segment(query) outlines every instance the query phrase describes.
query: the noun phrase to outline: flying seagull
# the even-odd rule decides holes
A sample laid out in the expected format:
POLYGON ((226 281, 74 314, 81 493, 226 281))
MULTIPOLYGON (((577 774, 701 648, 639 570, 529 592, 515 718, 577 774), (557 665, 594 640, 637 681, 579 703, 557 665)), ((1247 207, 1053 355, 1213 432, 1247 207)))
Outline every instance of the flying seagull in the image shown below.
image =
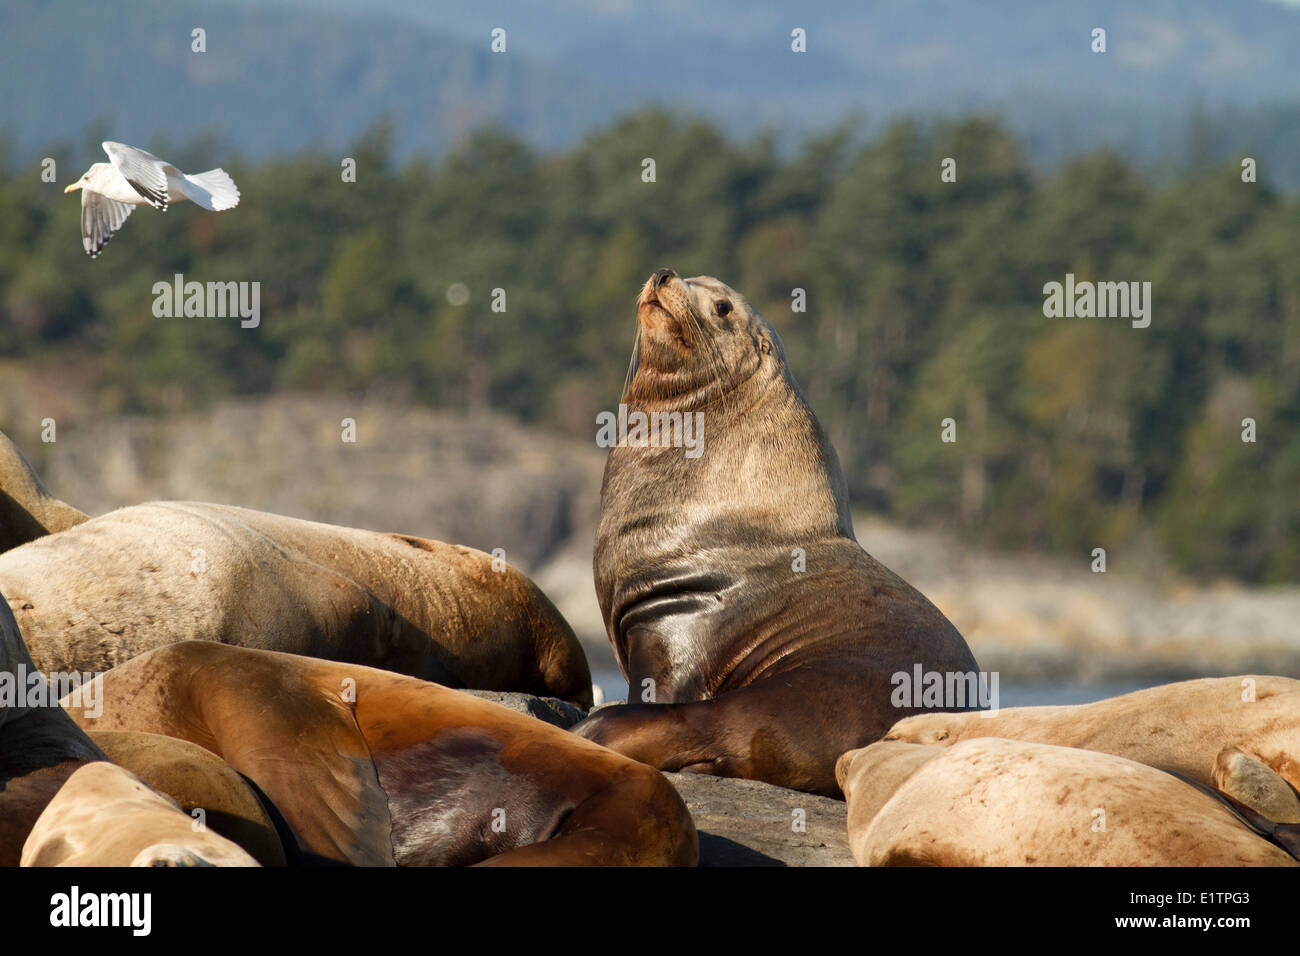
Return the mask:
POLYGON ((105 141, 102 145, 111 162, 93 164, 79 180, 66 188, 65 193, 82 190, 81 229, 84 249, 93 258, 98 256, 106 244, 122 226, 136 205, 148 204, 166 212, 169 203, 189 199, 209 211, 222 211, 238 206, 240 193, 230 176, 220 168, 193 175, 186 175, 174 166, 144 150, 120 143, 105 141))

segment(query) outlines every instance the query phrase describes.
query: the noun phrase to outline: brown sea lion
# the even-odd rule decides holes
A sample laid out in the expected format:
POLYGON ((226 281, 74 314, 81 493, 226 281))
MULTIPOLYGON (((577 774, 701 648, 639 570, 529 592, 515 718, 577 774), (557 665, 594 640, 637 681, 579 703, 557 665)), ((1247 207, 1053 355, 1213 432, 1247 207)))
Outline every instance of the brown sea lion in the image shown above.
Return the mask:
POLYGON ((592 701, 591 675, 581 646, 557 609, 525 574, 476 550, 418 538, 339 527, 217 504, 166 501, 120 509, 0 555, 0 592, 7 596, 32 657, 45 670, 105 671, 144 652, 178 640, 199 639, 371 665, 459 687, 522 692, 559 698, 589 709, 592 701))
POLYGON ((305 862, 372 865, 524 865, 695 864, 699 850, 690 814, 670 784, 658 772, 544 722, 458 691, 387 671, 211 642, 183 642, 153 650, 96 678, 103 712, 98 719, 66 700, 68 711, 87 729, 142 731, 180 737, 208 749, 255 783, 285 819, 305 862))
POLYGON ((200 821, 202 825, 244 849, 263 866, 285 866, 286 858, 274 822, 251 785, 213 753, 189 741, 157 734, 136 732, 90 731, 89 736, 113 763, 139 778, 145 785, 176 802, 184 813, 200 821))
POLYGON ((88 763, 108 759, 57 703, 57 698, 49 697, 44 705, 33 705, 28 695, 36 668, 27 652, 7 604, 0 599, 0 866, 18 866, 24 842, 41 813, 72 774, 88 763))
POLYGON ((168 798, 157 793, 124 768, 100 761, 79 768, 66 782, 38 819, 22 851, 21 866, 257 866, 257 861, 236 844, 207 829, 195 830, 192 819, 168 798))
POLYGON ((860 865, 1011 866, 1295 866, 1298 862, 1283 848, 1257 834, 1220 801, 1168 774, 1138 762, 1099 752, 995 738, 975 738, 947 747, 883 741, 841 756, 836 772, 847 800, 850 847, 860 865))
POLYGON ((1251 675, 1194 680, 1163 685, 1084 705, 1021 707, 980 714, 925 714, 901 720, 884 738, 919 744, 949 744, 975 737, 998 737, 1100 751, 1183 774, 1204 785, 1215 787, 1271 820, 1281 823, 1300 823, 1300 704, 1300 681, 1279 677, 1251 675))
POLYGON ((26 458, 7 436, 0 432, 0 552, 4 552, 34 539, 69 528, 88 520, 88 516, 50 494, 26 458))
POLYGON ((574 732, 659 768, 745 777, 835 796, 834 762, 841 753, 879 738, 904 712, 892 705, 893 674, 915 670, 971 674, 977 666, 961 635, 926 598, 866 553, 854 538, 845 481, 835 451, 792 376, 778 335, 745 298, 713 277, 682 278, 662 269, 648 280, 638 300, 639 344, 637 366, 624 397, 630 441, 612 447, 606 464, 594 556, 596 590, 613 650, 636 698, 652 696, 652 702, 600 709, 574 732), (631 434, 636 413, 677 417, 684 446, 688 422, 700 440, 688 448, 631 434))

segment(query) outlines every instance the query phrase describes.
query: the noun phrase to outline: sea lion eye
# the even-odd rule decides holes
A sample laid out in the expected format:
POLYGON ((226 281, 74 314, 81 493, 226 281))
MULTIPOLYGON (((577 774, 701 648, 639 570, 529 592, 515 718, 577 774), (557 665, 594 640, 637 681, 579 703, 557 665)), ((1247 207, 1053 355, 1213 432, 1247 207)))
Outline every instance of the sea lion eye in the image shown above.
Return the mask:
POLYGON ((726 299, 715 301, 715 312, 720 317, 728 315, 732 309, 731 303, 726 299))

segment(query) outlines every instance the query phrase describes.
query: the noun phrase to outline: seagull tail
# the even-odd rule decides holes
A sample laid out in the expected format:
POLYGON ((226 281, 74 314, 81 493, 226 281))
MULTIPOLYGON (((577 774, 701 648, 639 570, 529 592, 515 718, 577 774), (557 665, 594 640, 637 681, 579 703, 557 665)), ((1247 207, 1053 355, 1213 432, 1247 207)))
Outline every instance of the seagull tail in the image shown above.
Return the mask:
POLYGON ((212 211, 222 211, 238 206, 241 194, 230 176, 223 169, 215 169, 199 174, 185 175, 176 183, 185 196, 203 208, 212 211))

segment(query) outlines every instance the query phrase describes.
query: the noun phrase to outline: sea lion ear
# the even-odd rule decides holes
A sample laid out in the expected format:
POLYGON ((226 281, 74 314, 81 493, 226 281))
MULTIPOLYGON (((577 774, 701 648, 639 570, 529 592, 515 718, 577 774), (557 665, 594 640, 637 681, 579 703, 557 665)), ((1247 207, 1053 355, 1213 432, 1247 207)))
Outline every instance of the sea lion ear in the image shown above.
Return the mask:
POLYGON ((760 352, 764 354, 770 354, 772 351, 772 345, 771 340, 765 336, 760 338, 759 345, 760 352))

